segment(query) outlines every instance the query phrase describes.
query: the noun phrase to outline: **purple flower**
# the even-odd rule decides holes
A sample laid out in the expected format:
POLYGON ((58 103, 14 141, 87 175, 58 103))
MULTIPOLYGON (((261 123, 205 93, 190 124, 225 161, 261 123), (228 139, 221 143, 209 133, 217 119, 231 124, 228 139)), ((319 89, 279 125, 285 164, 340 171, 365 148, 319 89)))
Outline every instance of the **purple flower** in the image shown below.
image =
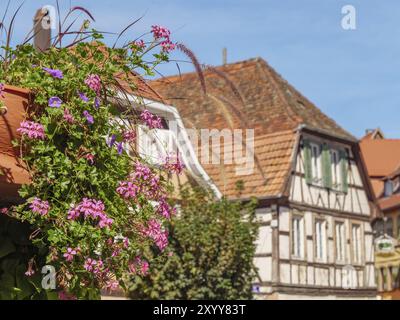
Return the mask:
POLYGON ((111 148, 115 143, 116 139, 116 135, 114 133, 109 139, 107 143, 107 145, 111 148))
POLYGON ((86 119, 89 124, 94 124, 94 119, 92 115, 87 111, 86 110, 83 112, 83 116, 84 115, 86 119))
POLYGON ((94 105, 97 110, 100 106, 100 100, 97 96, 94 100, 94 105))
POLYGON ((85 102, 88 102, 89 100, 89 99, 84 93, 80 92, 78 92, 78 94, 81 100, 85 102))
POLYGON ((58 97, 54 96, 56 97, 51 97, 48 102, 48 105, 51 107, 59 108, 61 106, 62 102, 62 100, 58 97))
POLYGON ((123 144, 121 141, 119 144, 118 142, 117 148, 118 154, 121 155, 123 151, 123 144))
POLYGON ((63 79, 63 74, 61 70, 55 69, 46 68, 44 67, 45 68, 41 68, 49 74, 54 78, 61 79, 63 79))

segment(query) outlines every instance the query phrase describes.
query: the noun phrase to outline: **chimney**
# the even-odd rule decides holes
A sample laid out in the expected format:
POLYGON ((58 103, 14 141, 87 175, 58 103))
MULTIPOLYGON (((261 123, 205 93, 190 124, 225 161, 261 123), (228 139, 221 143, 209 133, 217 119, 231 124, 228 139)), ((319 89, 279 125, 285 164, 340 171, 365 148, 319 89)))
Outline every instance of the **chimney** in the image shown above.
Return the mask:
POLYGON ((227 63, 227 48, 223 48, 223 65, 226 65, 227 63))
POLYGON ((51 34, 51 24, 49 12, 46 8, 40 8, 36 13, 34 20, 34 46, 36 50, 40 51, 44 51, 50 48, 51 34))

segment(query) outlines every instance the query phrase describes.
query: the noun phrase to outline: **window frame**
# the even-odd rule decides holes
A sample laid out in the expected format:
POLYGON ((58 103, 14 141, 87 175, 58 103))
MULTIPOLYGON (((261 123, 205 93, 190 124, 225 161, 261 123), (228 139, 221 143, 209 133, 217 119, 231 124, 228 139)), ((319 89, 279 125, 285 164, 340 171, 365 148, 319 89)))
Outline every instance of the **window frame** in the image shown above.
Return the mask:
POLYGON ((290 248, 291 258, 297 260, 305 260, 306 258, 306 241, 305 218, 303 214, 297 212, 292 214, 290 218, 290 248), (295 234, 295 227, 294 220, 298 220, 299 222, 298 227, 299 225, 299 234, 296 238, 300 240, 299 253, 295 252, 295 240, 294 242, 295 234))
POLYGON ((364 260, 364 254, 363 250, 364 246, 363 239, 363 226, 361 223, 352 221, 350 224, 350 230, 349 230, 351 237, 350 235, 351 251, 352 263, 355 265, 362 265, 364 260), (353 231, 353 227, 358 227, 359 233, 359 240, 356 244, 357 250, 357 252, 355 252, 355 244, 353 231))
POLYGON ((323 181, 322 172, 322 145, 319 143, 314 142, 310 142, 311 160, 311 173, 312 183, 319 186, 322 185, 322 179, 323 181), (314 153, 315 147, 317 149, 318 153, 316 156, 314 153))
POLYGON ((323 218, 317 217, 315 217, 313 222, 314 234, 314 253, 315 261, 319 262, 326 263, 328 259, 328 245, 327 240, 328 242, 327 229, 327 220, 323 218), (317 230, 317 224, 321 224, 321 230, 320 228, 321 233, 320 235, 321 239, 321 243, 319 245, 319 241, 318 237, 319 233, 317 230), (322 256, 319 256, 319 248, 323 249, 322 250, 322 256))
POLYGON ((333 233, 335 253, 335 262, 338 264, 346 264, 347 258, 347 242, 346 221, 342 220, 335 219, 333 222, 333 226, 334 228, 333 233), (339 254, 338 242, 337 225, 341 225, 343 228, 343 232, 338 236, 342 237, 343 236, 342 246, 342 250, 341 254, 343 259, 339 259, 339 254))

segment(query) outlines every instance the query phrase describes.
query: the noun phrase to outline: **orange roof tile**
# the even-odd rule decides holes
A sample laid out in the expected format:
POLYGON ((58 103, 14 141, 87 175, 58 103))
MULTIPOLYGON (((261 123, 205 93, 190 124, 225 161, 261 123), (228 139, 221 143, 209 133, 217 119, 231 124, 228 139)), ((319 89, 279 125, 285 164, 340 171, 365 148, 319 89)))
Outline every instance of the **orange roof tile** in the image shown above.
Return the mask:
POLYGON ((400 139, 383 139, 375 140, 365 139, 360 142, 360 146, 365 160, 369 176, 372 177, 383 177, 387 176, 391 174, 399 167, 400 163, 400 139))
POLYGON ((378 200, 379 205, 381 209, 381 210, 385 211, 397 208, 398 207, 400 207, 400 194, 393 194, 392 196, 384 198, 378 200))

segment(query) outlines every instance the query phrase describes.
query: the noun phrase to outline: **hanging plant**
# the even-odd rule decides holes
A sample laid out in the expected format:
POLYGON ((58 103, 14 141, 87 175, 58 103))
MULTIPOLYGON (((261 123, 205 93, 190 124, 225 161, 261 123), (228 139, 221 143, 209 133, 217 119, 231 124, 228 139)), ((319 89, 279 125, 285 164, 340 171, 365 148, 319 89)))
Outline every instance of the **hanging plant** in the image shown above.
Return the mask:
MULTIPOLYGON (((103 35, 93 30, 74 34, 69 28, 59 33, 50 49, 44 52, 38 52, 29 44, 20 45, 14 49, 6 46, 5 58, 0 65, 0 89, 4 83, 30 90, 30 98, 27 117, 17 130, 20 138, 13 143, 22 153, 22 159, 30 178, 30 183, 24 185, 18 192, 25 202, 8 210, 7 214, 23 222, 29 222, 35 232, 30 236, 40 252, 45 252, 47 264, 56 268, 57 291, 61 299, 81 298, 97 299, 102 288, 113 290, 119 287, 125 288, 125 277, 139 263, 144 277, 149 265, 146 248, 154 246, 161 255, 168 243, 168 235, 162 225, 174 213, 167 201, 170 185, 164 174, 170 166, 155 167, 145 162, 134 149, 136 124, 147 124, 152 128, 157 127, 158 119, 140 107, 140 98, 134 106, 125 99, 128 93, 136 94, 139 69, 146 75, 154 75, 153 69, 160 63, 168 60, 168 53, 175 48, 167 29, 153 25, 148 43, 142 39, 133 41, 121 48, 109 48, 102 41, 103 35), (61 40, 72 33, 75 38, 71 44, 61 47, 61 40), (115 121, 116 117, 124 121, 115 121)), ((25 271, 28 278, 41 271, 33 259, 25 271)))

